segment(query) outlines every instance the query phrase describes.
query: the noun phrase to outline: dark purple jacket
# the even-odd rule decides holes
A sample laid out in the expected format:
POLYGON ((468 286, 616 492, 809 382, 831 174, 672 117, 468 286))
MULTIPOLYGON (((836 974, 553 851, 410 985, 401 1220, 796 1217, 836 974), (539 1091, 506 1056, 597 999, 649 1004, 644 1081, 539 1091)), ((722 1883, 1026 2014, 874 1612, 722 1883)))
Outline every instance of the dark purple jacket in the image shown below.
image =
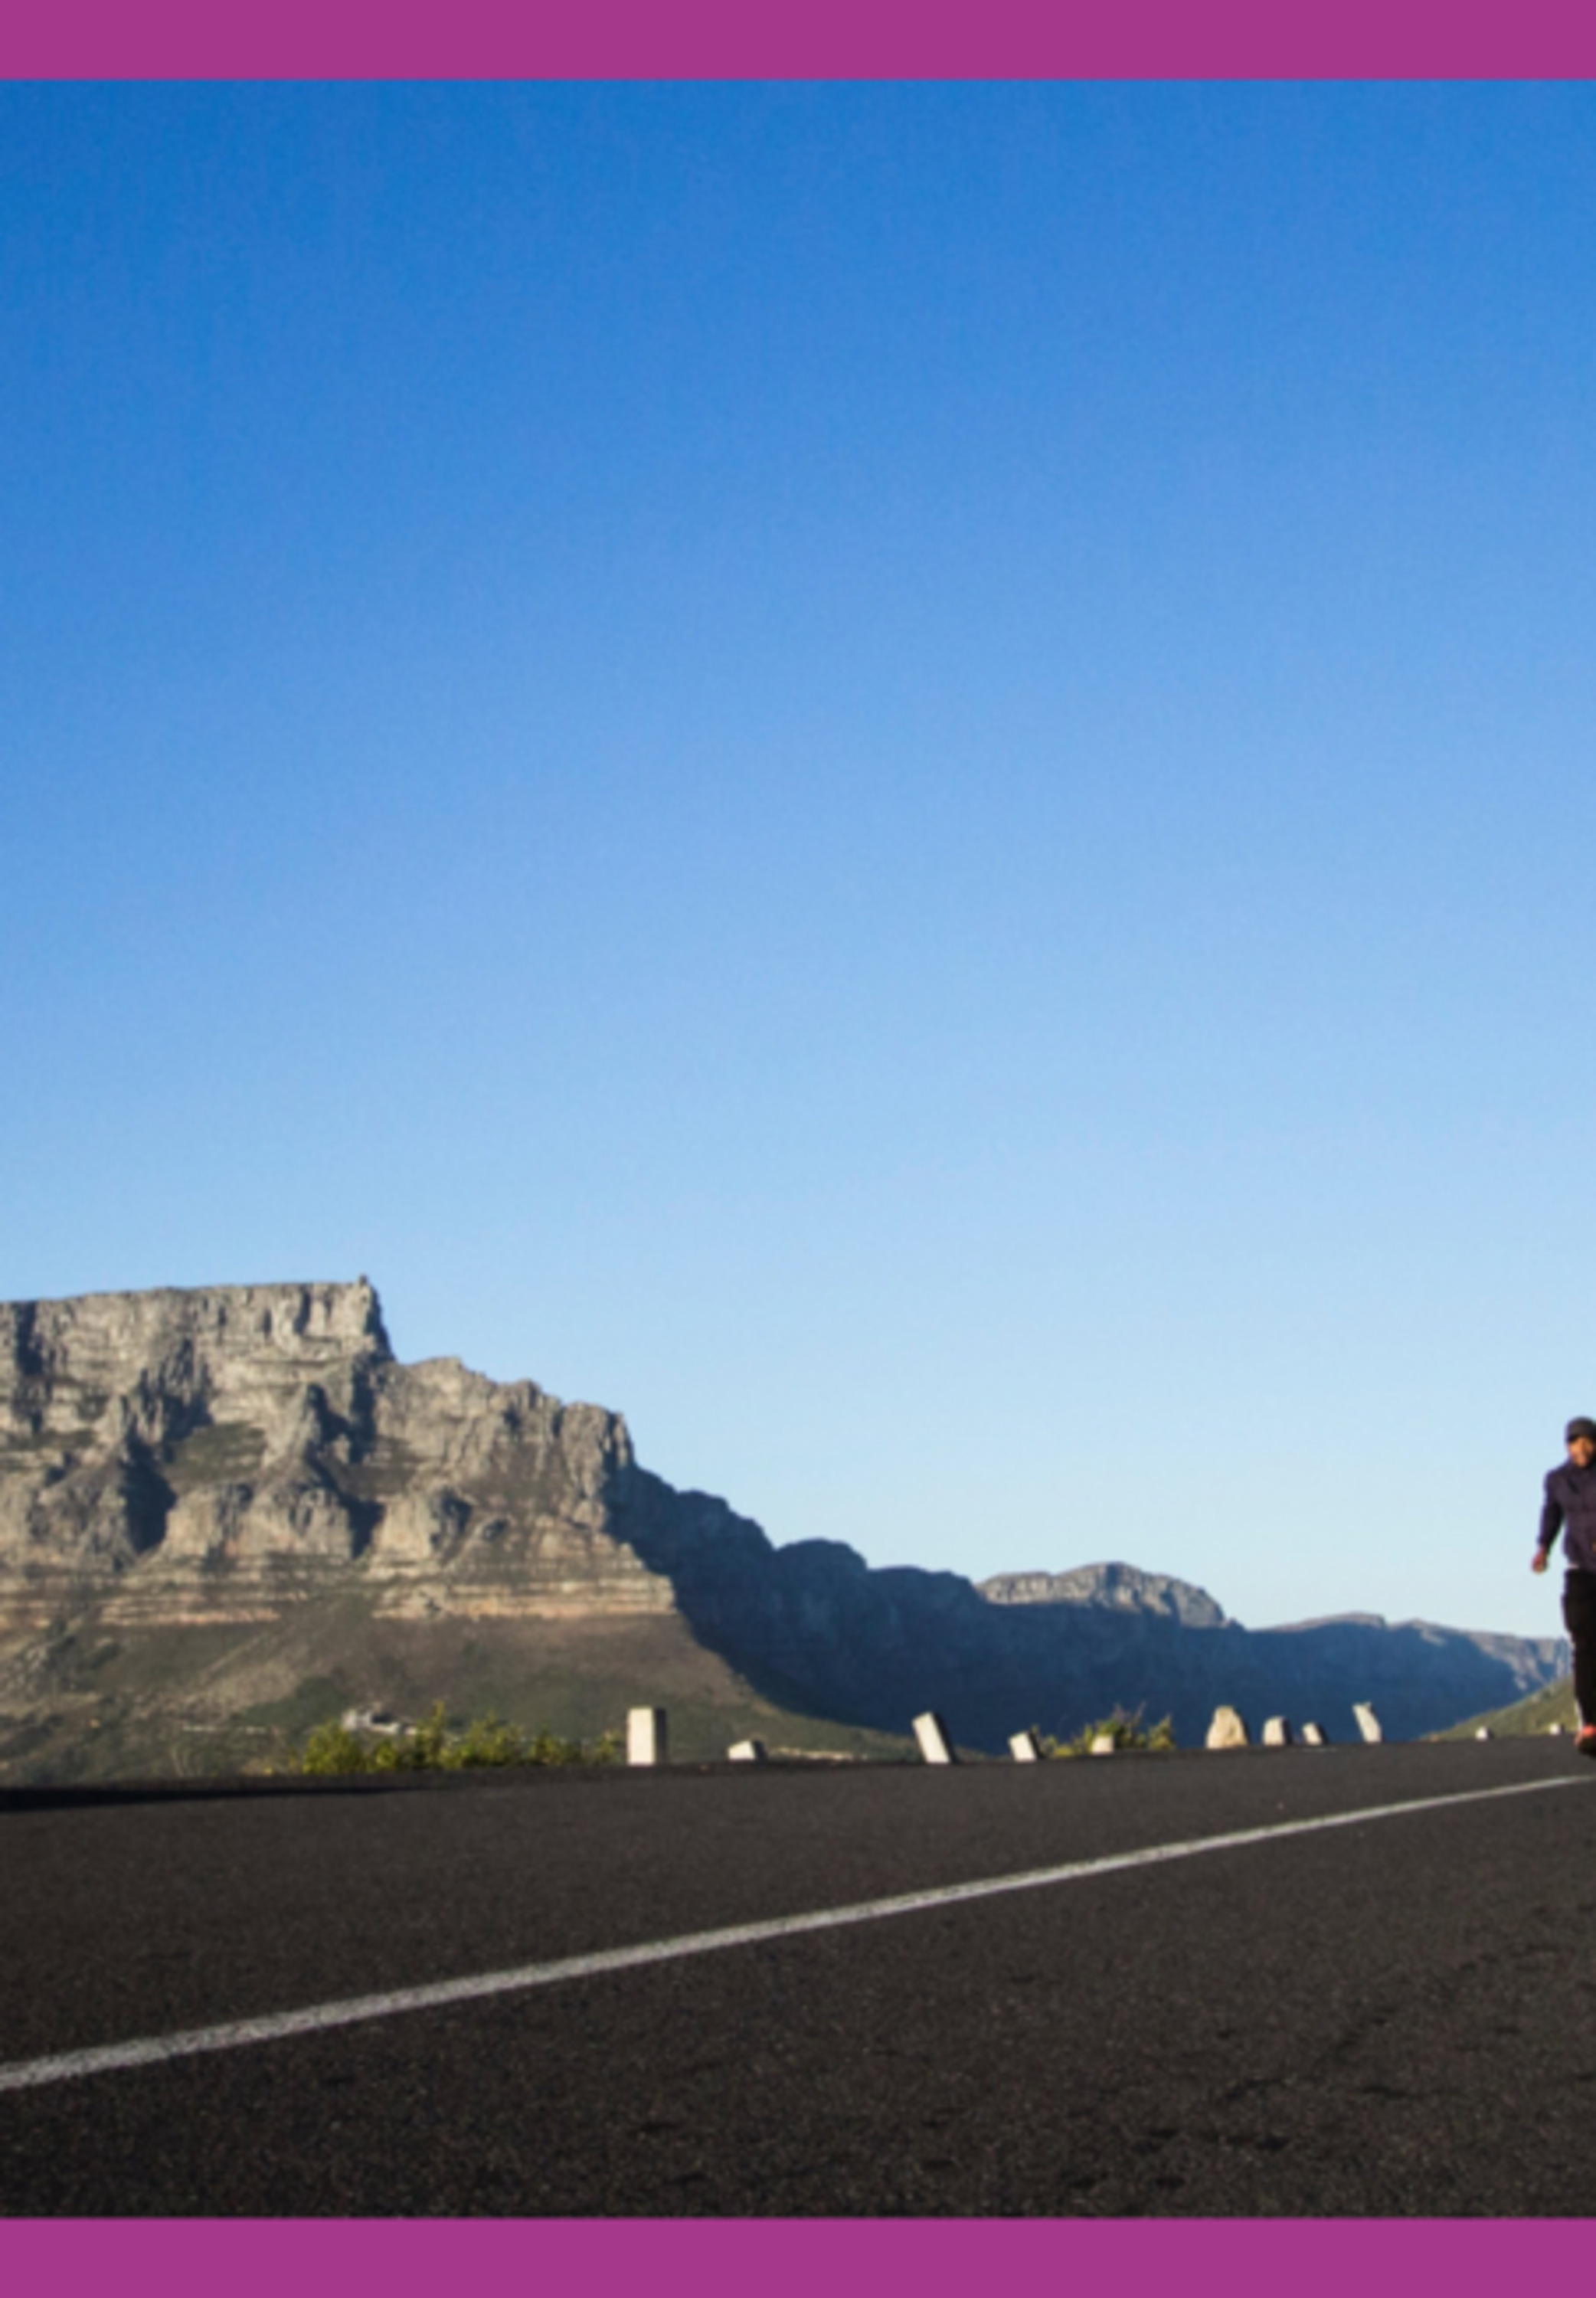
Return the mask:
POLYGON ((1545 1496, 1538 1542, 1543 1550, 1551 1548, 1560 1528, 1564 1530, 1564 1551, 1567 1565, 1577 1570, 1596 1573, 1596 1464, 1584 1469, 1568 1460, 1550 1471, 1544 1481, 1545 1496))

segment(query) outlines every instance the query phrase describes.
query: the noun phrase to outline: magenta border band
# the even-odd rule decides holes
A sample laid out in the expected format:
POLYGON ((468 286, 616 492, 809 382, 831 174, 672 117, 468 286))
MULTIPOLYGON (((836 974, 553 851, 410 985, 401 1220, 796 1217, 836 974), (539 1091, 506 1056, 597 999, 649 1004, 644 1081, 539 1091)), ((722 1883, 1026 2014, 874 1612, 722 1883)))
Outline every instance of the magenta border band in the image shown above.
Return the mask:
MULTIPOLYGON (((0 9, 0 73, 14 79, 1584 79, 1596 70, 1596 7, 1563 1, 1360 0, 1309 9, 1285 0, 988 0, 958 7, 945 0, 823 0, 784 10, 722 0, 451 0, 448 7, 409 0, 280 0, 273 6, 201 0, 4 0, 0 9)), ((203 2292, 224 2298, 355 2298, 368 2284, 384 2298, 973 2298, 988 2290, 1010 2298, 1368 2298, 1441 2286, 1451 2298, 1572 2283, 1591 2253, 1586 2224, 1575 2220, 1182 2220, 38 2221, 0 2223, 0 2276, 10 2288, 79 2298, 184 2298, 203 2292)))
POLYGON ((1353 0, 1308 6, 1288 0, 819 0, 784 8, 740 0, 292 0, 227 5, 226 0, 6 0, 0 11, 0 70, 8 78, 481 79, 972 78, 1583 78, 1596 68, 1596 11, 1576 0, 1353 0))
POLYGON ((1191 2293, 1191 2298, 1368 2298, 1370 2292, 1416 2293, 1438 2281, 1453 2298, 1481 2298, 1562 2273, 1588 2253, 1589 2229, 1577 2220, 634 2220, 15 2221, 0 2228, 0 2263, 16 2289, 187 2294, 224 2289, 231 2298, 305 2298, 374 2287, 385 2298, 434 2298, 446 2290, 507 2298, 647 2293, 653 2298, 891 2298, 902 2287, 936 2295, 1013 2291, 1030 2298, 1191 2293))

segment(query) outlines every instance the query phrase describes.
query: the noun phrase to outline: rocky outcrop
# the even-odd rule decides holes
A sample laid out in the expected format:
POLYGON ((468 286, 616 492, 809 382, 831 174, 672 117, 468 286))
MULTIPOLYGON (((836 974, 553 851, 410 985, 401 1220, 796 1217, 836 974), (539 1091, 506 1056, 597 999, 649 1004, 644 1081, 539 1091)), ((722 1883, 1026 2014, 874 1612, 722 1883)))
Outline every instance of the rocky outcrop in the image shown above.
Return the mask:
POLYGON ((162 1668, 171 1669, 171 1630, 282 1620, 308 1606, 356 1605, 363 1619, 416 1625, 479 1621, 634 1624, 667 1619, 784 1709, 901 1732, 919 1712, 939 1710, 963 1744, 1001 1749, 1027 1724, 1063 1734, 1117 1707, 1172 1714, 1182 1741, 1199 1740, 1213 1707, 1350 1717, 1353 1699, 1372 1699, 1393 1736, 1409 1736, 1514 1700, 1567 1664, 1562 1644, 1351 1619, 1250 1633, 1190 1583, 1118 1563, 972 1583, 954 1574, 872 1568, 840 1543, 806 1540, 779 1548, 717 1498, 676 1491, 637 1465, 621 1418, 594 1406, 563 1404, 528 1381, 499 1385, 449 1359, 404 1366, 393 1358, 374 1290, 356 1281, 100 1295, 0 1308, 0 1633, 164 1634, 162 1668))
POLYGON ((1187 1628, 1222 1627, 1228 1624, 1225 1611, 1204 1589, 1167 1575, 1147 1572, 1121 1562, 1084 1566, 1062 1573, 1031 1572, 998 1575, 976 1583, 980 1593, 992 1603, 1063 1603, 1095 1606, 1168 1618, 1187 1628))
POLYGON ((448 1359, 403 1367, 392 1355, 375 1290, 363 1279, 352 1285, 293 1285, 101 1295, 0 1308, 0 1618, 12 1627, 42 1624, 95 1602, 109 1624, 262 1619, 333 1588, 360 1586, 399 1612, 451 1609, 472 1616, 671 1609, 672 1590, 608 1533, 609 1491, 632 1463, 624 1422, 595 1407, 561 1405, 529 1382, 500 1385, 448 1359))

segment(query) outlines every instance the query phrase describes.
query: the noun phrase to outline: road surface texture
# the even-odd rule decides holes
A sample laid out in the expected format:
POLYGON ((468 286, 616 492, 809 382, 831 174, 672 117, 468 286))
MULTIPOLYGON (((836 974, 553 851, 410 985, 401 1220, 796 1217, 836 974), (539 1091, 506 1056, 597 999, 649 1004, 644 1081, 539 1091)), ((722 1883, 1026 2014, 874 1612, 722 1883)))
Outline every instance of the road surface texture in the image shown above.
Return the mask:
POLYGON ((1596 1773, 1562 1742, 1522 1740, 930 1768, 815 1766, 568 1773, 247 1792, 0 1798, 0 2207, 7 2214, 1586 2214, 1596 2194, 1596 1773), (402 2001, 335 2025, 88 2071, 68 2054, 400 1992, 402 2001), (928 1905, 582 1973, 558 1968, 575 1958, 922 1892, 928 1905), (942 1889, 1442 1797, 1468 1798, 949 1900, 942 1889), (402 1990, 535 1967, 542 1979, 473 1999, 407 2008, 402 1990))

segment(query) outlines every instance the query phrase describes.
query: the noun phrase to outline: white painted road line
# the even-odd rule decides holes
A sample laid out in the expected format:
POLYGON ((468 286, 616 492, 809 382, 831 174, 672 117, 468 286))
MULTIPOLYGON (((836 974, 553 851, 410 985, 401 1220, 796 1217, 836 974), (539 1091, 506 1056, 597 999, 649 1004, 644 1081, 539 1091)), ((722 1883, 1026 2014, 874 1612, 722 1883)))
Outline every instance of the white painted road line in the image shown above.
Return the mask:
POLYGON ((1299 1820, 789 1916, 761 1921, 467 1978, 434 1983, 0 2066, 0 2092, 12 2092, 201 2054, 312 2034, 408 2013, 440 2008, 733 1948, 984 1899, 1370 1822, 1589 1783, 1572 1777, 1456 1793, 1299 1820))

